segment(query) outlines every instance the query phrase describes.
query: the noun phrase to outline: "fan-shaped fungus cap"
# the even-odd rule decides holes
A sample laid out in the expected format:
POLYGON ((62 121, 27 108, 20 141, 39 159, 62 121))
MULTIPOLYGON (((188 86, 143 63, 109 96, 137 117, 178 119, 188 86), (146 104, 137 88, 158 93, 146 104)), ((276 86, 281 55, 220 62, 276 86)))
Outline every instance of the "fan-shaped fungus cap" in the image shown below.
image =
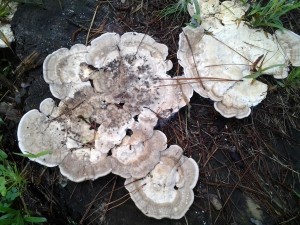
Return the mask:
POLYGON ((51 152, 36 158, 31 158, 32 160, 49 167, 59 166, 62 173, 64 175, 73 181, 78 182, 88 179, 95 179, 111 172, 111 165, 107 155, 99 152, 92 148, 88 148, 89 143, 93 141, 95 133, 90 128, 90 126, 78 118, 68 116, 68 112, 66 108, 61 106, 57 107, 52 99, 48 98, 43 101, 40 105, 40 112, 37 110, 31 110, 24 115, 19 123, 18 132, 19 147, 23 153, 37 154, 46 150, 51 152))
POLYGON ((160 161, 150 173, 144 178, 140 180, 136 180, 133 178, 126 179, 125 184, 126 189, 128 190, 132 199, 136 205, 145 215, 159 219, 167 217, 167 218, 178 219, 184 216, 184 215, 193 202, 194 198, 193 190, 198 180, 199 171, 197 163, 193 159, 182 156, 182 150, 179 146, 173 145, 161 153, 161 157, 160 161))
MULTIPOLYGON (((219 29, 211 35, 204 33, 204 29, 200 27, 194 29, 190 27, 185 27, 180 35, 178 55, 179 63, 183 66, 185 76, 197 81, 192 84, 194 90, 204 97, 208 97, 214 101, 223 103, 216 103, 215 106, 218 111, 229 111, 224 115, 235 115, 239 118, 243 118, 250 113, 249 107, 259 103, 252 104, 247 101, 240 101, 238 108, 243 109, 243 113, 237 113, 235 109, 224 109, 224 102, 234 102, 236 99, 229 100, 227 99, 236 95, 232 92, 239 89, 239 82, 246 76, 256 73, 270 74, 277 78, 282 78, 287 77, 289 61, 278 46, 276 39, 271 35, 267 35, 261 30, 254 30, 248 27, 245 23, 241 22, 238 26, 234 24, 228 24, 219 29), (230 90, 230 94, 225 94, 230 90), (238 84, 237 88, 233 87, 238 84)), ((256 99, 264 100, 266 87, 265 85, 256 85, 252 82, 251 91, 255 92, 252 88, 259 88, 259 93, 265 93, 256 99)), ((226 107, 231 104, 225 103, 226 107)), ((243 95, 240 99, 244 99, 243 95)))
POLYGON ((160 152, 167 148, 167 138, 161 131, 155 130, 152 137, 144 141, 137 144, 132 145, 127 141, 131 139, 129 136, 124 138, 121 145, 112 150, 112 156, 111 160, 113 169, 112 172, 125 178, 129 178, 132 177, 138 179, 146 176, 154 167, 158 163, 160 159, 160 152))
POLYGON ((98 151, 93 148, 80 148, 75 150, 74 150, 67 155, 63 160, 59 166, 61 173, 69 179, 75 182, 79 182, 92 179, 93 180, 106 175, 110 173, 112 170, 110 159, 107 155, 102 153, 98 151))
POLYGON ((280 30, 275 31, 275 37, 278 41, 282 50, 285 54, 286 56, 293 66, 299 67, 300 65, 300 36, 293 32, 285 29, 285 30, 280 31, 280 30))
POLYGON ((227 118, 231 117, 242 118, 249 116, 250 112, 251 112, 250 107, 255 106, 258 104, 266 97, 268 88, 267 85, 259 81, 250 79, 245 79, 241 82, 238 82, 227 91, 224 95, 222 101, 216 102, 214 104, 215 109, 223 116, 227 118))
POLYGON ((79 76, 81 68, 80 67, 82 62, 85 62, 85 56, 87 52, 86 46, 81 44, 77 44, 72 46, 70 50, 66 48, 62 48, 54 52, 46 57, 43 64, 43 72, 44 80, 49 84, 51 93, 55 97, 59 99, 64 99, 68 97, 74 97, 74 93, 78 91, 85 86, 90 86, 90 82, 82 82, 79 76))
POLYGON ((43 151, 49 151, 52 153, 36 158, 30 159, 44 165, 50 167, 57 166, 63 159, 68 153, 68 149, 64 146, 65 132, 66 127, 64 123, 58 120, 53 120, 49 118, 50 112, 55 108, 50 103, 52 99, 45 99, 41 104, 41 111, 45 112, 42 113, 35 109, 28 112, 24 115, 20 121, 18 128, 17 134, 19 143, 19 147, 22 152, 26 154, 27 153, 37 154, 43 151))

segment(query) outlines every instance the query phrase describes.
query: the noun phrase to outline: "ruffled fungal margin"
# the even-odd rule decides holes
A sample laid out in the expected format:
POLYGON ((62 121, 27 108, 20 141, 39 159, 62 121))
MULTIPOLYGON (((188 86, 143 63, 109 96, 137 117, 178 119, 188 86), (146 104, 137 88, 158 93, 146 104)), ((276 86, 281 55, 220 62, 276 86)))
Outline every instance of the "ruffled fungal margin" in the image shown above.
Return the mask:
POLYGON ((193 188, 194 188, 197 182, 199 174, 198 164, 193 159, 185 157, 181 148, 177 145, 173 145, 161 153, 160 161, 148 175, 142 179, 138 180, 131 178, 126 179, 125 184, 126 189, 128 190, 132 199, 136 205, 145 215, 159 219, 166 218, 177 219, 182 218, 193 202, 194 198, 193 188))
POLYGON ((178 55, 179 63, 183 66, 185 76, 192 79, 194 83, 192 85, 195 91, 204 97, 212 99, 215 103, 215 109, 225 117, 245 118, 251 113, 251 107, 257 105, 266 97, 267 91, 267 85, 259 81, 251 79, 250 75, 262 71, 263 74, 273 75, 277 79, 282 79, 288 77, 288 67, 291 63, 296 66, 299 61, 299 36, 289 31, 278 31, 273 35, 267 33, 260 29, 252 29, 240 19, 244 14, 248 6, 236 1, 225 1, 220 4, 216 1, 199 1, 200 8, 210 7, 209 14, 203 12, 203 21, 200 27, 197 28, 185 27, 180 35, 178 55))
POLYGON ((180 85, 180 78, 171 78, 166 72, 171 69, 172 63, 166 59, 168 51, 167 46, 157 43, 148 35, 136 33, 126 33, 121 36, 114 33, 107 33, 92 41, 90 47, 78 44, 69 49, 62 48, 49 55, 45 60, 43 66, 44 79, 49 84, 51 93, 61 101, 56 105, 52 99, 47 99, 41 103, 40 110, 32 110, 25 114, 21 120, 18 130, 18 138, 21 151, 35 154, 48 149, 52 153, 32 160, 47 166, 59 166, 61 173, 71 180, 78 182, 89 179, 95 179, 112 171, 125 177, 143 177, 159 162, 160 152, 166 148, 166 138, 161 132, 153 130, 159 117, 167 117, 174 113, 187 104, 194 90, 187 84, 180 85), (139 164, 133 162, 139 159, 139 164), (150 146, 154 147, 150 153, 150 146))
POLYGON ((159 161, 161 156, 160 152, 167 148, 167 137, 161 132, 155 129, 153 136, 149 139, 144 142, 140 142, 137 144, 130 144, 130 137, 125 137, 121 145, 117 147, 112 150, 112 155, 111 159, 113 171, 112 172, 126 178, 132 177, 137 179, 145 177, 154 167, 159 161))
POLYGON ((85 61, 85 57, 87 53, 87 47, 82 44, 77 44, 72 46, 70 50, 66 48, 59 49, 46 57, 43 64, 43 77, 45 81, 49 84, 50 90, 53 96, 59 99, 72 98, 74 97, 74 93, 81 89, 82 87, 86 86, 90 86, 90 82, 82 82, 79 76, 81 70, 80 63, 85 61))
POLYGON ((106 175, 112 171, 110 161, 106 154, 102 154, 93 147, 90 147, 94 139, 95 132, 91 129, 89 124, 84 123, 80 123, 80 119, 73 117, 69 117, 68 112, 66 109, 60 106, 56 108, 54 101, 50 98, 49 98, 40 103, 40 111, 34 109, 25 114, 20 121, 17 134, 19 142, 19 146, 22 152, 36 154, 42 151, 48 150, 52 153, 39 157, 30 159, 48 167, 59 166, 62 174, 72 181, 79 182, 84 180, 93 179, 106 175))

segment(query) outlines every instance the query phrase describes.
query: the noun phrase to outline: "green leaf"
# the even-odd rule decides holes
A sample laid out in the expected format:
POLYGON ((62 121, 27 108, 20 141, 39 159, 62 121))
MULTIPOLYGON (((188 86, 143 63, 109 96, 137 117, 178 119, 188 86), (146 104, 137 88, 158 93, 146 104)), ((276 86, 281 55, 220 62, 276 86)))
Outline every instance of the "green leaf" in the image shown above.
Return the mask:
POLYGON ((24 219, 26 222, 36 223, 40 223, 47 222, 47 219, 44 217, 37 217, 25 216, 24 219))
POLYGON ((2 150, 0 148, 0 159, 3 159, 1 160, 6 159, 7 159, 8 155, 2 150))
POLYGON ((295 195, 296 195, 299 200, 300 198, 300 193, 299 193, 295 191, 293 191, 295 195))
POLYGON ((7 192, 6 185, 6 181, 4 177, 0 177, 0 194, 3 196, 5 196, 7 192))
POLYGON ((24 157, 32 158, 36 158, 47 155, 52 153, 53 152, 49 150, 46 150, 42 151, 38 153, 34 154, 32 153, 28 153, 28 152, 24 154, 25 153, 14 153, 14 154, 24 157))
POLYGON ((11 225, 16 223, 15 219, 1 219, 0 217, 0 225, 11 225))
POLYGON ((16 224, 17 225, 24 225, 25 224, 24 221, 23 217, 21 213, 22 212, 18 210, 16 217, 16 221, 17 219, 16 224))
POLYGON ((12 214, 17 214, 18 212, 18 210, 15 210, 8 207, 3 207, 5 206, 0 205, 0 212, 2 212, 12 214))
POLYGON ((6 198, 8 201, 13 202, 16 198, 20 196, 20 192, 19 191, 16 187, 12 187, 11 189, 7 191, 6 198))

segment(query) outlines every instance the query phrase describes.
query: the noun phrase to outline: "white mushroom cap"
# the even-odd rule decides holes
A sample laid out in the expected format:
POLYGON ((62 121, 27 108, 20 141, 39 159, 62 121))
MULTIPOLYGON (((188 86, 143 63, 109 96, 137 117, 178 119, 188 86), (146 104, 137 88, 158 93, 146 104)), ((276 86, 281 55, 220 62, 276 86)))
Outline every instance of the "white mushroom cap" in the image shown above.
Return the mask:
POLYGON ((87 52, 86 46, 81 44, 77 44, 72 46, 70 50, 65 48, 60 49, 47 56, 43 64, 43 72, 44 80, 49 84, 51 93, 55 97, 59 99, 64 99, 68 97, 73 98, 75 92, 86 86, 90 86, 90 82, 82 82, 79 75, 81 70, 80 67, 81 63, 85 61, 85 56, 87 52))
POLYGON ((243 118, 249 116, 251 111, 250 107, 255 106, 261 102, 266 97, 268 88, 267 85, 259 81, 250 79, 245 79, 241 82, 237 83, 227 91, 223 97, 222 101, 218 102, 215 102, 214 106, 217 111, 225 117, 229 118, 230 117, 243 118))
POLYGON ((152 137, 149 139, 134 145, 128 144, 127 140, 131 138, 129 136, 124 138, 120 146, 115 147, 112 151, 112 156, 111 160, 113 169, 112 172, 125 178, 129 178, 132 177, 138 179, 146 176, 154 167, 158 163, 160 159, 160 152, 167 148, 167 139, 165 135, 161 131, 155 130, 152 137))
POLYGON ((73 116, 69 114, 68 102, 71 105, 70 101, 59 105, 57 108, 54 102, 50 97, 41 102, 40 107, 40 112, 37 110, 31 110, 23 116, 19 124, 18 133, 19 146, 22 152, 35 154, 49 149, 51 153, 40 157, 31 159, 43 165, 50 167, 59 165, 62 174, 72 181, 79 182, 89 179, 95 179, 111 172, 111 166, 110 159, 104 154, 93 148, 96 135, 96 131, 90 128, 92 127, 76 115, 82 114, 83 119, 87 115, 85 112, 90 113, 91 108, 84 107, 85 110, 79 108, 73 109, 73 116), (86 147, 90 145, 92 147, 86 147))
POLYGON ((215 108, 227 117, 235 116, 238 118, 242 118, 250 114, 250 107, 257 104, 265 98, 267 87, 259 82, 259 85, 251 85, 250 92, 255 92, 254 88, 258 88, 256 95, 248 101, 244 94, 240 90, 240 82, 244 77, 252 74, 251 70, 255 69, 263 71, 263 73, 272 75, 276 78, 283 78, 287 76, 289 60, 285 57, 276 40, 272 35, 267 35, 261 30, 254 30, 248 27, 245 23, 241 22, 238 26, 234 24, 226 24, 222 29, 218 27, 217 31, 213 31, 213 35, 205 34, 202 27, 197 28, 185 27, 180 35, 178 55, 179 63, 183 66, 185 76, 191 79, 194 90, 204 97, 208 97, 218 103, 215 103, 215 108), (257 63, 256 68, 251 68, 258 58, 263 58, 257 63), (233 109, 230 108, 233 102, 239 99, 233 109), (241 93, 241 97, 236 96, 241 93), (232 92, 237 91, 237 93, 232 92))
POLYGON ((74 150, 67 155, 59 166, 61 173, 69 179, 75 182, 81 182, 85 180, 93 180, 106 175, 110 173, 112 169, 111 166, 110 159, 107 155, 100 152, 92 148, 82 148, 74 150))
POLYGON ((185 27, 180 35, 179 48, 177 55, 180 63, 183 67, 185 76, 192 79, 192 85, 195 91, 203 97, 209 97, 213 100, 221 100, 224 94, 234 83, 242 78, 244 70, 249 70, 248 62, 243 58, 236 54, 229 48, 220 43, 217 39, 212 36, 204 34, 204 30, 200 27, 194 29, 189 27, 185 27))
POLYGON ((293 32, 285 29, 285 30, 282 31, 278 30, 275 32, 275 36, 277 39, 282 50, 285 54, 287 58, 291 63, 294 66, 300 67, 300 36, 293 32))
POLYGON ((65 137, 66 133, 66 124, 59 120, 54 120, 46 115, 42 113, 37 110, 31 110, 24 115, 20 121, 18 128, 17 134, 19 143, 20 150, 24 153, 28 153, 37 154, 43 151, 51 151, 51 153, 37 158, 31 158, 31 160, 35 161, 43 165, 50 167, 57 166, 64 158, 68 154, 68 150, 64 144, 65 137))
POLYGON ((162 152, 160 161, 150 173, 146 177, 141 180, 136 180, 133 178, 126 179, 125 184, 126 189, 128 190, 132 199, 136 205, 145 215, 159 219, 167 217, 167 218, 178 219, 184 216, 184 215, 191 205, 194 199, 193 188, 195 187, 199 174, 198 164, 193 159, 182 156, 182 150, 179 146, 173 145, 166 150, 162 152))

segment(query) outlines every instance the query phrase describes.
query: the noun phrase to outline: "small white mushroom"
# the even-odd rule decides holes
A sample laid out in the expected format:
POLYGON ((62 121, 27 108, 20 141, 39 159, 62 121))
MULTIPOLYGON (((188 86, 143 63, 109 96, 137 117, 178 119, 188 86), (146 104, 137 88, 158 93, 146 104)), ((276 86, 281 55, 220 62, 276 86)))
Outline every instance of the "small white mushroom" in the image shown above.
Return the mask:
POLYGON ((156 130, 151 138, 137 144, 132 145, 128 144, 129 136, 124 138, 120 146, 117 147, 112 150, 112 155, 111 159, 112 165, 112 172, 125 178, 129 178, 132 177, 138 179, 146 176, 154 167, 158 163, 160 159, 160 152, 167 148, 167 139, 165 135, 161 132, 156 130))
POLYGON ((194 198, 193 190, 198 180, 199 171, 197 163, 193 159, 182 156, 182 150, 179 146, 173 145, 161 153, 161 157, 160 161, 150 173, 144 178, 140 180, 136 180, 133 178, 126 179, 125 184, 126 189, 128 190, 132 199, 138 208, 146 215, 157 219, 166 218, 178 219, 184 216, 184 215, 193 202, 194 198))

